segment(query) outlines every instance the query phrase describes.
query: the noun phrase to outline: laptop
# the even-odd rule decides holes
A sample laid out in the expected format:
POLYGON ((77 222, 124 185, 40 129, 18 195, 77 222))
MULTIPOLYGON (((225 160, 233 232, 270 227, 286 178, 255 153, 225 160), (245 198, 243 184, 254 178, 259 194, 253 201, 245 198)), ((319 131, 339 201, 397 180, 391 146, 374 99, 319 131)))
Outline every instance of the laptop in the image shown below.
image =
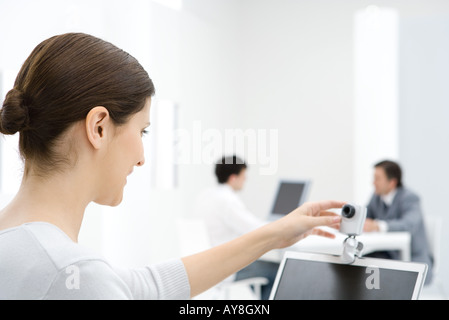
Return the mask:
POLYGON ((280 265, 270 296, 270 300, 416 300, 421 292, 427 272, 427 265, 423 263, 410 262, 373 258, 357 258, 353 264, 343 264, 338 256, 322 254, 296 252, 286 252, 280 265))
POLYGON ((309 193, 311 182, 310 180, 280 180, 278 186, 271 211, 269 215, 269 220, 275 220, 280 218, 289 213, 304 203, 307 199, 309 193))

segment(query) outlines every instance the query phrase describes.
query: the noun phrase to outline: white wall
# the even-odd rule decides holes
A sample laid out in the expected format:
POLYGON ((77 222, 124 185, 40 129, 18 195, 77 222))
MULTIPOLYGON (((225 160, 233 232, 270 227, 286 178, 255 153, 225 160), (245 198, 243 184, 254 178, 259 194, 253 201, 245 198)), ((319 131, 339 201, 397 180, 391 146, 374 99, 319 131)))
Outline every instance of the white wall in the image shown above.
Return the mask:
POLYGON ((271 207, 278 178, 309 178, 313 180, 310 196, 311 200, 325 199, 330 198, 351 200, 352 194, 352 96, 352 12, 341 6, 341 2, 328 1, 324 7, 309 1, 244 1, 240 33, 242 45, 241 49, 243 64, 241 72, 244 104, 242 110, 244 117, 241 125, 246 128, 272 128, 278 130, 278 170, 274 175, 264 176, 258 174, 257 165, 250 168, 248 185, 243 195, 250 208, 258 214, 267 214, 271 207))
POLYGON ((399 56, 399 14, 396 9, 371 5, 356 12, 354 18, 354 37, 353 41, 354 51, 354 126, 353 135, 354 145, 353 152, 354 158, 353 173, 354 202, 359 203, 367 203, 372 195, 372 177, 371 170, 366 170, 382 159, 398 160, 399 131, 398 126, 399 102, 399 66, 398 62, 399 56))
POLYGON ((401 107, 400 111, 401 115, 399 126, 400 130, 400 158, 404 165, 405 184, 415 190, 421 197, 424 214, 429 217, 440 216, 443 220, 443 225, 440 276, 446 288, 449 288, 449 278, 444 271, 449 266, 448 235, 445 231, 449 222, 449 216, 446 203, 449 193, 449 171, 447 167, 449 160, 449 128, 448 124, 449 114, 449 92, 447 86, 449 82, 449 14, 445 13, 437 16, 411 17, 404 19, 401 25, 401 79, 401 107))

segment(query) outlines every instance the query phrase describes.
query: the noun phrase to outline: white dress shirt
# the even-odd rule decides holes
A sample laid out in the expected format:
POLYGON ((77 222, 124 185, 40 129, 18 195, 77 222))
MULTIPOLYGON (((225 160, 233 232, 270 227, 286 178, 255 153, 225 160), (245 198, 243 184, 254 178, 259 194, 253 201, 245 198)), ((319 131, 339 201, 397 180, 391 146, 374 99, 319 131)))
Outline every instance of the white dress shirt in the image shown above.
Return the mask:
MULTIPOLYGON (((387 194, 381 196, 382 201, 389 207, 391 206, 396 195, 397 191, 397 189, 395 188, 387 194)), ((388 230, 388 226, 387 222, 382 220, 376 219, 376 220, 378 224, 379 232, 387 232, 388 230)))
POLYGON ((397 191, 397 189, 395 188, 387 194, 381 196, 382 201, 388 206, 391 206, 396 195, 397 191))
POLYGON ((215 246, 231 240, 255 229, 267 223, 260 219, 248 210, 235 191, 228 184, 224 183, 201 193, 197 200, 195 207, 195 213, 205 221, 209 234, 211 245, 215 246))

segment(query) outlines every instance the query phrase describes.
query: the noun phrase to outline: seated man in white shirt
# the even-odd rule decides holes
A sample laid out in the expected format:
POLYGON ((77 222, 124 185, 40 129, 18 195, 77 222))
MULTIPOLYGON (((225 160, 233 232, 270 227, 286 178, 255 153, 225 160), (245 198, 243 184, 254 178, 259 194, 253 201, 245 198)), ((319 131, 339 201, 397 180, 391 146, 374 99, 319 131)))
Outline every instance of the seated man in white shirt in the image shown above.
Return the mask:
MULTIPOLYGON (((240 236, 261 226, 267 222, 259 218, 249 211, 239 197, 237 193, 243 189, 246 178, 246 174, 247 166, 242 159, 235 156, 221 158, 215 168, 215 174, 218 181, 218 185, 201 193, 197 200, 195 211, 197 215, 203 218, 206 224, 212 247, 233 239, 240 236)), ((262 300, 268 299, 271 289, 279 264, 266 261, 259 260, 238 272, 235 276, 235 280, 239 280, 254 277, 264 277, 268 279, 269 283, 262 287, 262 300)))

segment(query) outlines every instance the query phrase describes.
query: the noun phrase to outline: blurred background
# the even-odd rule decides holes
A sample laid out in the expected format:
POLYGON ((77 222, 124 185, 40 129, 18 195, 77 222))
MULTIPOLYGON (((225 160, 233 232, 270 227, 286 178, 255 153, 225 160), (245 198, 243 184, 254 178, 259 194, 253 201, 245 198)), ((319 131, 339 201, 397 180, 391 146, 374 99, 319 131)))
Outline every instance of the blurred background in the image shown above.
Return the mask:
MULTIPOLYGON (((215 184, 213 162, 223 153, 236 153, 249 160, 248 180, 241 196, 251 211, 262 217, 268 215, 279 179, 310 179, 312 183, 309 200, 335 199, 367 204, 372 192, 373 164, 386 158, 396 160, 402 165, 405 185, 421 196, 424 215, 442 217, 442 230, 448 227, 449 213, 445 203, 449 193, 449 89, 449 0, 244 0, 66 0, 0 0, 0 100, 10 90, 21 65, 37 44, 53 35, 69 32, 85 32, 112 42, 138 59, 154 81, 156 92, 153 102, 150 134, 145 139, 146 165, 136 169, 128 181, 123 202, 116 208, 89 205, 80 235, 80 242, 101 252, 112 262, 124 266, 137 266, 179 256, 176 219, 192 217, 194 200, 200 191, 215 184)), ((23 167, 17 152, 17 136, 0 138, 0 185, 2 206, 13 196, 20 184, 23 167)), ((449 238, 444 232, 441 241, 441 282, 449 293, 449 276, 443 272, 449 267, 449 238)))

